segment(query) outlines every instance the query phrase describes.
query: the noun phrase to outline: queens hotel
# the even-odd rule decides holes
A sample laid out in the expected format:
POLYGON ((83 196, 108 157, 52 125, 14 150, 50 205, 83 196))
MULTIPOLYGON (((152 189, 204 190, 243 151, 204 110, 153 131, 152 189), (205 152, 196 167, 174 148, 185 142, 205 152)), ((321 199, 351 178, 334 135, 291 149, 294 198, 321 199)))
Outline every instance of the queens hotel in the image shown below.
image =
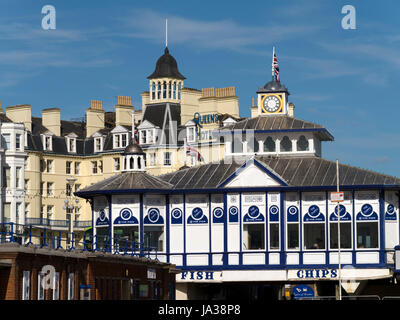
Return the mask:
POLYGON ((45 235, 48 242, 59 236, 68 240, 63 247, 70 245, 72 232, 76 241, 82 241, 84 232, 92 226, 92 212, 89 204, 84 200, 75 197, 73 193, 86 186, 121 173, 124 167, 122 155, 132 137, 132 121, 136 123, 139 143, 146 153, 145 162, 146 169, 150 174, 158 175, 175 171, 183 166, 190 167, 196 165, 200 158, 204 163, 223 157, 224 146, 221 142, 212 140, 210 132, 222 124, 233 123, 239 119, 238 99, 234 87, 194 89, 183 86, 185 78, 179 71, 176 61, 166 47, 164 53, 158 60, 154 71, 148 78, 149 90, 142 93, 141 109, 133 108, 131 96, 119 96, 116 104, 112 111, 104 110, 102 100, 92 100, 83 119, 61 120, 61 110, 55 107, 43 109, 40 117, 33 116, 31 105, 8 106, 0 112, 2 142, 0 154, 3 171, 2 194, 0 208, 0 221, 18 223, 18 232, 23 233, 23 225, 33 227, 34 235, 43 239, 45 235), (186 153, 185 145, 194 149, 197 153, 186 153))
POLYGON ((298 291, 312 295, 335 296, 338 291, 338 276, 342 279, 343 295, 371 294, 378 283, 381 294, 390 287, 394 278, 395 248, 399 243, 399 199, 400 179, 339 163, 340 190, 344 192, 344 200, 339 206, 330 199, 330 192, 336 190, 336 163, 322 158, 323 141, 334 141, 331 133, 320 125, 294 117, 294 105, 288 102, 289 90, 279 82, 273 80, 257 90, 257 105, 251 107, 252 117, 226 124, 214 131, 215 140, 224 142, 224 157, 219 160, 193 166, 156 176, 150 174, 141 164, 144 160, 144 149, 132 141, 124 151, 123 171, 74 194, 92 202, 92 216, 95 238, 106 237, 116 252, 133 241, 159 248, 152 256, 176 264, 183 272, 177 276, 177 298, 184 299, 252 298, 285 297, 296 296, 298 291), (340 259, 341 267, 339 271, 338 226, 340 214, 340 259))

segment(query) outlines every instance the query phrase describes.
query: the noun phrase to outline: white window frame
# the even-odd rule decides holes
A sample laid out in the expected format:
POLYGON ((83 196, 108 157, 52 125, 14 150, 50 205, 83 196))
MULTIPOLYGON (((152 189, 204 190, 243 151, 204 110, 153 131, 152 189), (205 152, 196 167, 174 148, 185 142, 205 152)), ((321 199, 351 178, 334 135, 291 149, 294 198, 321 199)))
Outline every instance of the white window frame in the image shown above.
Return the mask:
POLYGON ((52 136, 50 135, 43 134, 42 137, 43 150, 46 151, 52 151, 53 147, 52 149, 52 136))
POLYGON ((22 300, 30 300, 30 275, 31 275, 30 271, 23 271, 22 291, 22 300))
POLYGON ((129 137, 128 133, 114 133, 113 136, 113 148, 116 149, 121 148, 125 148, 128 144, 129 137), (123 138, 125 139, 125 143, 123 143, 123 138))
POLYGON ((102 152, 103 150, 103 137, 95 137, 94 140, 94 152, 102 152))
POLYGON ((190 143, 196 142, 196 137, 195 126, 191 126, 186 128, 187 132, 186 131, 187 137, 187 142, 190 143))
POLYGON ((76 153, 76 138, 67 137, 67 148, 68 152, 72 153, 76 153))
POLYGON ((164 166, 172 166, 172 152, 168 151, 165 151, 164 154, 164 166), (168 159, 167 158, 166 155, 169 154, 168 159), (167 163, 167 159, 168 160, 169 163, 167 163))

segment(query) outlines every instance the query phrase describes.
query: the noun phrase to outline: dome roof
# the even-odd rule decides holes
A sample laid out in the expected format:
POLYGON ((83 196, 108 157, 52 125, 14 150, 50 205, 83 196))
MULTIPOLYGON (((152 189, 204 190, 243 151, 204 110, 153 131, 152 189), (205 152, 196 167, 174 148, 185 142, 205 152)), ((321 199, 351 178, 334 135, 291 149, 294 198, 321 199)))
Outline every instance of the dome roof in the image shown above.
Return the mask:
POLYGON ((187 79, 179 72, 176 60, 173 56, 169 54, 169 50, 166 46, 164 53, 157 61, 155 70, 151 75, 146 78, 150 79, 161 78, 163 77, 180 79, 182 80, 187 79))
POLYGON ((273 80, 269 82, 264 86, 265 91, 272 92, 280 92, 285 91, 283 92, 288 92, 288 89, 282 84, 281 83, 274 80, 273 80))
POLYGON ((125 154, 144 154, 144 153, 141 147, 132 139, 127 147, 125 148, 124 153, 125 154))

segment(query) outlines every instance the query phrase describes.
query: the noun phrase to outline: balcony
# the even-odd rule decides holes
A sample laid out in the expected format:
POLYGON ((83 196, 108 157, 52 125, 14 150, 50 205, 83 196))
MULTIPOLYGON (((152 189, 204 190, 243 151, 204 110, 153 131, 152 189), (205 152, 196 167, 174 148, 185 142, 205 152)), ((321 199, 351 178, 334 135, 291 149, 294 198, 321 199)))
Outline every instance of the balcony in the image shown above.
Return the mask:
POLYGON ((29 225, 38 226, 45 228, 56 229, 68 229, 69 224, 69 220, 56 220, 44 218, 26 218, 25 225, 29 225))
POLYGON ((76 220, 73 225, 74 227, 74 229, 82 229, 87 228, 92 226, 92 222, 91 220, 83 221, 76 220))

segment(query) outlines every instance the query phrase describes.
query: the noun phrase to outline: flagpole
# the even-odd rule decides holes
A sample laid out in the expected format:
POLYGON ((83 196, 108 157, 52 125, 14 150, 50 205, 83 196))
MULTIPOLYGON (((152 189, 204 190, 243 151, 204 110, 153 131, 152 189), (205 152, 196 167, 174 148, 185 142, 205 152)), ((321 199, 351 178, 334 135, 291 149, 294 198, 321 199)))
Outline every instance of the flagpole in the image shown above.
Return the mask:
MULTIPOLYGON (((342 300, 341 289, 341 250, 340 252, 341 246, 341 242, 340 235, 341 237, 340 228, 340 213, 339 202, 337 202, 337 206, 338 224, 338 270, 339 290, 339 300, 342 300)), ((339 164, 337 159, 336 162, 336 166, 337 186, 337 192, 339 192, 339 164)))
POLYGON ((168 21, 166 18, 166 36, 165 45, 167 48, 168 44, 168 21))
POLYGON ((132 140, 136 143, 137 143, 135 135, 135 123, 134 108, 132 111, 132 140))
POLYGON ((184 139, 184 164, 186 167, 187 159, 187 149, 186 136, 184 139))

